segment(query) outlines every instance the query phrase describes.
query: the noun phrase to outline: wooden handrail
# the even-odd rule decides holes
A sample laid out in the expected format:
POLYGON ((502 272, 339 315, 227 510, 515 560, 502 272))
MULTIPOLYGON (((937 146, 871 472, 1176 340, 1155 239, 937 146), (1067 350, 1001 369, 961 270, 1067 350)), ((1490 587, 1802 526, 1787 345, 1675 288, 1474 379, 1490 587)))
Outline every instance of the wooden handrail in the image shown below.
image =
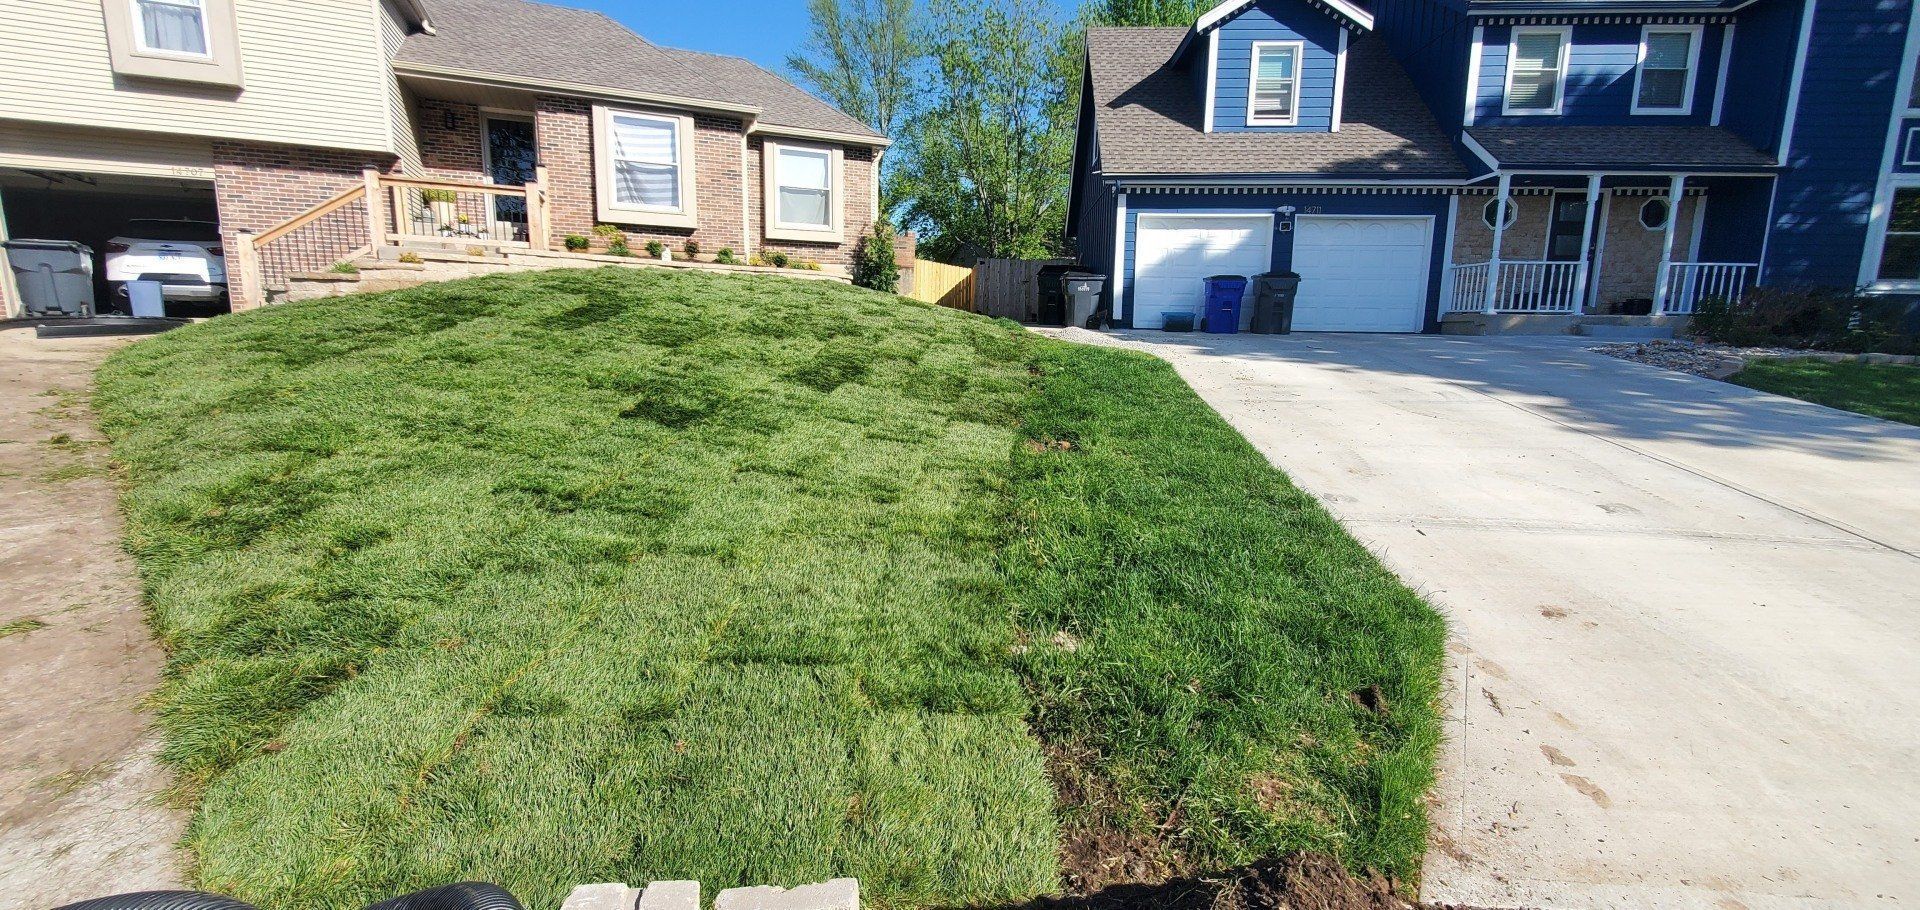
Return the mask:
POLYGON ((359 199, 365 192, 364 186, 356 185, 330 198, 304 213, 277 226, 255 235, 253 241, 256 247, 264 245, 306 225, 319 218, 359 199))
POLYGON ((506 196, 526 196, 525 186, 517 186, 457 181, 446 181, 427 179, 383 176, 379 179, 383 185, 400 186, 423 189, 441 189, 482 193, 506 196))

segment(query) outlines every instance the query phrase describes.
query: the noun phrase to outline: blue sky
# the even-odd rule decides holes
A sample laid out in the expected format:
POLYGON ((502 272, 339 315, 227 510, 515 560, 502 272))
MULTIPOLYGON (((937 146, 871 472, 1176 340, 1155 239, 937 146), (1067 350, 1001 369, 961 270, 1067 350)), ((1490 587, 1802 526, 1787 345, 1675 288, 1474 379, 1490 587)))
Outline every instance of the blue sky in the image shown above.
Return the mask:
MULTIPOLYGON (((785 74, 785 58, 807 38, 808 24, 805 0, 546 0, 564 5, 601 11, 617 19, 652 42, 667 46, 745 57, 772 71, 785 74)), ((1055 0, 1063 11, 1078 4, 1070 0, 1055 0)))

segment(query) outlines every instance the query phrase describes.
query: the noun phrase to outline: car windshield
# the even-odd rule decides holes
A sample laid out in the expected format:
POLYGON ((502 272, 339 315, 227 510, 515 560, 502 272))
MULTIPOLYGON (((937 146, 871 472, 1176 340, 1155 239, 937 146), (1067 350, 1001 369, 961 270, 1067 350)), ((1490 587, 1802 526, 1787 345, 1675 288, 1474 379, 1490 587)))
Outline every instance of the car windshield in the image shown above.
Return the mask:
POLYGON ((218 240, 218 230, 214 224, 201 221, 179 220, 157 220, 133 220, 129 222, 125 234, 128 238, 140 240, 213 242, 218 240))

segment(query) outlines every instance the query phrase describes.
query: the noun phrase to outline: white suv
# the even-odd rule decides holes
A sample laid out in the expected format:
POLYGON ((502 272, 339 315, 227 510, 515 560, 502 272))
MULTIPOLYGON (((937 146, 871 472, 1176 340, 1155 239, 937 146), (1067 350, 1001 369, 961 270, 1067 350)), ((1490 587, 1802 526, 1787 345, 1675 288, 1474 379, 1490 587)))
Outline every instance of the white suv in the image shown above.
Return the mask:
POLYGON ((125 282, 145 278, 162 281, 164 300, 220 310, 227 304, 227 279, 218 227, 210 222, 190 220, 131 219, 122 235, 108 240, 105 253, 105 278, 114 289, 115 302, 125 311, 127 298, 125 282))

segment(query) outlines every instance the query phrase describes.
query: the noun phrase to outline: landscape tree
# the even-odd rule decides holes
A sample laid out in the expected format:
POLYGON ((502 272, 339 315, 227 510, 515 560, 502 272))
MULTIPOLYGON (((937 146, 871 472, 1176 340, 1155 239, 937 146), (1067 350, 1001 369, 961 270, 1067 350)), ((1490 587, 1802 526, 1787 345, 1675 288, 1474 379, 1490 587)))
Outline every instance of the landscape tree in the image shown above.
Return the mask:
MULTIPOLYGON (((916 67, 924 56, 917 42, 914 0, 808 0, 811 30, 807 41, 786 61, 791 72, 820 96, 884 135, 897 136, 913 108, 916 67)), ((901 201, 896 179, 900 155, 892 153, 882 161, 881 211, 892 213, 901 201)))
POLYGON ((963 262, 975 256, 1037 258, 1056 252, 1061 244, 1073 142, 1073 117, 1079 67, 1077 27, 1062 20, 1048 0, 933 0, 922 40, 929 54, 931 97, 907 124, 904 135, 909 152, 900 171, 907 223, 921 231, 921 249, 932 258, 963 262))
POLYGON ((1091 25, 1136 26, 1191 26, 1202 12, 1215 4, 1209 0, 1094 0, 1083 7, 1083 18, 1091 25))

